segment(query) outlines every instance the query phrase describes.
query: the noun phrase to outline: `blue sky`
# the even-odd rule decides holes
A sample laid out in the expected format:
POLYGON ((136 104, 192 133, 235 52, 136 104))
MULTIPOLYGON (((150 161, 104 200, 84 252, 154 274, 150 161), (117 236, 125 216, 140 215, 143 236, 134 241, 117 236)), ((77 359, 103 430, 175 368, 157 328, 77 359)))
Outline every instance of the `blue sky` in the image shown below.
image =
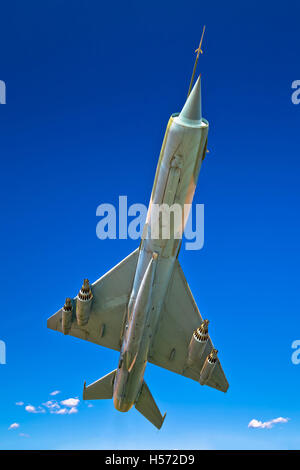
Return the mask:
POLYGON ((276 3, 268 1, 225 2, 168 1, 136 2, 58 1, 8 1, 2 7, 0 78, 7 84, 7 105, 0 105, 1 211, 1 315, 0 338, 7 346, 7 365, 0 365, 0 449, 200 448, 211 449, 300 449, 300 410, 299 403, 300 367, 291 363, 292 341, 300 339, 299 265, 299 202, 299 137, 300 107, 291 103, 291 83, 299 78, 299 2, 276 3), (205 244, 201 251, 181 251, 180 261, 201 312, 211 321, 211 334, 231 386, 226 395, 154 366, 147 366, 145 378, 162 412, 167 411, 166 423, 159 432, 134 409, 125 415, 114 410, 112 401, 94 402, 92 409, 80 401, 73 414, 29 413, 24 406, 41 407, 55 390, 62 391, 54 399, 80 398, 84 381, 91 382, 117 367, 117 353, 46 329, 46 319, 61 306, 66 296, 75 296, 84 276, 94 281, 138 246, 134 240, 100 241, 96 236, 96 207, 105 201, 116 205, 119 195, 128 195, 128 203, 148 203, 163 135, 170 114, 179 110, 183 105, 203 24, 207 27, 199 69, 202 73, 203 113, 210 123, 209 152, 202 168, 194 203, 205 203, 205 244), (290 418, 288 422, 263 429, 248 429, 248 424, 252 418, 266 422, 278 417, 290 418), (15 422, 21 427, 7 430, 15 422))

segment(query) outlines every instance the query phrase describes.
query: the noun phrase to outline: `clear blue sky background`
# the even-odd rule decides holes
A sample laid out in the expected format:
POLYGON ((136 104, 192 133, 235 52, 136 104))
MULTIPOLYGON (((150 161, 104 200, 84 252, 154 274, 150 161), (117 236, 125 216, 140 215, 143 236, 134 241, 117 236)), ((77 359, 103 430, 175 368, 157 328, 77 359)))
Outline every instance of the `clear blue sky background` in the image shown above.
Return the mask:
POLYGON ((291 363, 291 342, 300 338, 299 255, 299 169, 299 138, 300 106, 291 104, 292 82, 299 78, 299 2, 246 1, 208 2, 166 0, 115 2, 50 0, 46 2, 13 0, 1 4, 0 54, 0 79, 7 83, 7 105, 0 105, 1 305, 0 339, 7 343, 7 365, 0 365, 0 449, 176 448, 223 449, 300 448, 300 367, 291 363), (231 386, 226 395, 154 366, 147 366, 145 378, 162 411, 168 411, 163 429, 159 432, 134 409, 124 415, 114 410, 112 401, 94 402, 93 409, 80 401, 77 414, 60 416, 48 413, 32 414, 14 403, 20 401, 37 407, 49 399, 52 390, 60 390, 57 400, 81 396, 83 381, 92 382, 116 367, 117 353, 46 329, 46 319, 61 306, 66 296, 75 296, 84 276, 94 281, 138 246, 132 240, 100 241, 96 236, 96 207, 103 202, 117 203, 119 195, 128 195, 128 203, 148 203, 163 135, 170 114, 179 110, 183 105, 203 24, 207 26, 200 66, 203 90, 203 114, 210 121, 209 152, 201 171, 194 203, 205 203, 205 246, 196 252, 182 250, 179 258, 201 312, 211 321, 211 334, 231 386), (267 421, 280 416, 291 419, 270 429, 247 429, 250 419, 267 421), (17 430, 7 430, 14 421, 21 425, 17 430))

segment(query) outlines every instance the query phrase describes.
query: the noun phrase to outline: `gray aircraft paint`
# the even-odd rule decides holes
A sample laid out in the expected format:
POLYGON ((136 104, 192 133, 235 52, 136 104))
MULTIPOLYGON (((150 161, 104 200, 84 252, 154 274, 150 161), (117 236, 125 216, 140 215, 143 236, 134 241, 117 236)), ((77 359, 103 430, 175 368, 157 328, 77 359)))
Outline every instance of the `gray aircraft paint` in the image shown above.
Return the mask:
MULTIPOLYGON (((185 204, 191 204, 196 186, 199 170, 194 171, 197 165, 200 169, 208 131, 208 123, 201 118, 201 89, 199 77, 181 112, 178 116, 171 116, 166 132, 157 169, 154 185, 146 221, 147 235, 142 242, 132 291, 128 307, 128 314, 120 360, 121 367, 117 370, 114 388, 114 405, 120 411, 128 411, 134 404, 142 384, 148 355, 151 338, 155 332, 161 308, 180 247, 180 239, 151 238, 151 221, 153 204, 180 204, 183 208, 185 204), (130 371, 128 371, 133 360, 135 361, 130 371), (129 334, 136 329, 136 335, 129 334), (125 360, 130 355, 129 363, 125 360), (143 308, 138 307, 142 304, 143 308)), ((183 223, 181 233, 185 228, 183 223)))
POLYGON ((148 361, 223 391, 227 390, 228 384, 214 348, 207 332, 207 324, 203 322, 177 259, 182 239, 174 237, 174 232, 182 235, 188 216, 186 211, 170 237, 154 237, 152 231, 157 225, 157 214, 154 209, 159 205, 179 205, 182 209, 192 203, 200 169, 206 153, 208 122, 201 116, 201 85, 199 76, 181 112, 170 117, 165 134, 159 159, 142 239, 139 248, 108 273, 90 286, 86 279, 76 299, 67 299, 65 306, 48 320, 48 327, 120 351, 119 365, 117 369, 84 389, 83 399, 112 398, 116 409, 125 412, 134 406, 159 429, 164 420, 144 380, 145 369, 148 361), (177 310, 184 301, 185 318, 177 310), (166 334, 166 324, 171 336, 166 334))

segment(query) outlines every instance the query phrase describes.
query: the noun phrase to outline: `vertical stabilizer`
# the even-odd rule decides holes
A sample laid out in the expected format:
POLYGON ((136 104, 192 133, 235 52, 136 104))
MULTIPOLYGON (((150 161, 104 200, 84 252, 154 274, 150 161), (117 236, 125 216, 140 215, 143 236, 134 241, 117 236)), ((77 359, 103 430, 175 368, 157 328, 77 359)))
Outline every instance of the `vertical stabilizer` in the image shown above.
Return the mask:
POLYGON ((143 381, 141 392, 139 396, 138 400, 135 405, 136 409, 147 419, 155 426, 160 429, 165 419, 166 413, 162 416, 161 412, 157 406, 153 397, 145 381, 143 381))

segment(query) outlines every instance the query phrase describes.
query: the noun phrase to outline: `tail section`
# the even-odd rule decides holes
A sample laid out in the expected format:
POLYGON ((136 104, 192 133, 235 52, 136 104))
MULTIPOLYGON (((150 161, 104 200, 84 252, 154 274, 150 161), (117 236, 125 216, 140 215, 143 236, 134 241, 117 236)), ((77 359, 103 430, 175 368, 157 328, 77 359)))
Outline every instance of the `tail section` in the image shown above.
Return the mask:
POLYGON ((136 409, 147 419, 155 426, 159 429, 161 428, 165 418, 166 412, 163 417, 159 409, 156 404, 154 399, 145 381, 143 381, 141 392, 139 396, 138 400, 135 405, 136 409))
POLYGON ((110 373, 86 387, 86 384, 84 384, 83 396, 83 400, 107 399, 111 399, 113 396, 113 386, 116 373, 116 369, 110 373))

